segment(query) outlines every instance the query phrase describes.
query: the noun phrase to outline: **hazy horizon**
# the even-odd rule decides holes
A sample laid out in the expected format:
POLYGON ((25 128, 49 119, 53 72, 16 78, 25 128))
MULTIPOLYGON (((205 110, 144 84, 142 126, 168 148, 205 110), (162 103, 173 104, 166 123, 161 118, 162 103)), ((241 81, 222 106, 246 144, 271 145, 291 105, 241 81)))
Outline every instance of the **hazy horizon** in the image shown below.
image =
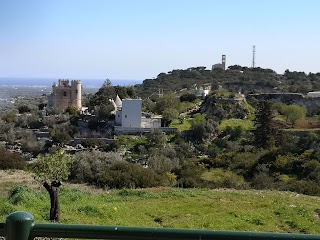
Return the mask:
MULTIPOLYGON (((34 78, 29 78, 31 77, 25 78, 21 77, 17 78, 13 77, 0 77, 0 86, 42 86, 51 87, 54 83, 58 83, 59 79, 53 78, 40 78, 42 77, 34 78)), ((82 85, 88 87, 101 87, 106 79, 66 79, 69 80, 80 80, 82 81, 82 85)), ((112 85, 118 85, 125 86, 138 84, 142 83, 143 80, 123 79, 110 79, 112 83, 112 85)))

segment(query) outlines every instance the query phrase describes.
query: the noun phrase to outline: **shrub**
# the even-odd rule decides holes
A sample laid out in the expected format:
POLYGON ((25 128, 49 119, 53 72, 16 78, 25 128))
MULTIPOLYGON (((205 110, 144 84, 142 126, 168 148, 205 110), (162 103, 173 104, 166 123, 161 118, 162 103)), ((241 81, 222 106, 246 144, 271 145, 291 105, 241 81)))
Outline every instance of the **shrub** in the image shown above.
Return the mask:
POLYGON ((201 186, 201 182, 198 181, 192 177, 185 177, 180 179, 179 178, 178 185, 179 187, 186 188, 194 188, 199 187, 201 186))
POLYGON ((293 178, 292 178, 285 182, 284 181, 280 182, 275 185, 279 190, 287 190, 308 195, 311 195, 320 196, 320 188, 317 183, 311 181, 301 180, 297 180, 293 178))
POLYGON ((9 151, 4 149, 5 148, 0 148, 0 169, 4 170, 9 169, 25 169, 27 165, 26 161, 17 153, 13 153, 9 151))
POLYGON ((85 139, 81 141, 82 146, 86 148, 98 147, 102 147, 107 148, 108 146, 108 144, 104 141, 100 139, 94 138, 90 139, 85 139))
POLYGON ((53 134, 52 133, 52 138, 53 142, 62 144, 63 145, 67 143, 72 139, 70 135, 66 132, 57 132, 53 134))
POLYGON ((138 188, 153 187, 159 185, 160 180, 158 176, 152 170, 147 168, 143 168, 141 165, 124 162, 116 162, 111 167, 100 174, 96 176, 96 185, 100 187, 109 188, 138 188))
POLYGON ((27 113, 27 112, 31 112, 31 107, 27 105, 22 105, 18 107, 18 110, 20 114, 27 113))
POLYGON ((184 163, 181 167, 182 168, 177 168, 172 171, 177 177, 177 184, 179 187, 188 188, 200 187, 203 185, 203 181, 201 178, 201 176, 205 169, 204 164, 200 163, 199 165, 198 163, 198 159, 190 159, 184 163))
POLYGON ((181 95, 179 99, 180 99, 181 102, 192 102, 196 100, 197 98, 195 94, 186 93, 186 94, 181 95))
POLYGON ((176 118, 178 118, 179 114, 179 113, 176 109, 172 108, 168 108, 164 109, 164 110, 162 114, 162 118, 163 116, 162 120, 165 126, 167 126, 176 118))
POLYGON ((28 197, 30 194, 30 190, 27 186, 21 185, 15 185, 9 192, 9 194, 8 199, 10 203, 14 205, 18 205, 20 203, 24 203, 22 202, 27 201, 28 197))
POLYGON ((74 161, 71 170, 71 178, 79 182, 84 182, 105 188, 140 188, 157 186, 162 184, 165 180, 165 175, 157 175, 152 169, 146 168, 138 164, 129 163, 123 160, 123 159, 118 153, 110 152, 102 152, 96 150, 92 151, 85 151, 74 155, 74 161))
POLYGON ((68 113, 71 115, 77 115, 78 111, 78 108, 75 106, 71 106, 67 108, 66 111, 68 113))
POLYGON ((96 177, 100 175, 104 172, 109 169, 112 164, 119 161, 124 161, 122 157, 118 154, 113 152, 103 152, 96 150, 91 151, 83 151, 75 154, 73 157, 74 160, 71 169, 71 178, 79 182, 94 182, 96 177))
POLYGON ((147 163, 149 168, 153 170, 158 173, 163 173, 171 171, 175 164, 174 163, 172 160, 175 160, 159 154, 154 154, 148 158, 148 162, 147 163))
POLYGON ((263 171, 262 172, 256 173, 253 178, 251 182, 252 186, 256 189, 272 189, 273 187, 274 182, 274 178, 273 177, 268 175, 269 174, 263 171))
POLYGON ((247 187, 247 184, 242 176, 240 176, 231 171, 220 169, 222 168, 216 168, 218 169, 213 169, 209 171, 205 172, 201 175, 201 179, 207 182, 209 187, 218 188, 231 188, 242 189, 247 187))

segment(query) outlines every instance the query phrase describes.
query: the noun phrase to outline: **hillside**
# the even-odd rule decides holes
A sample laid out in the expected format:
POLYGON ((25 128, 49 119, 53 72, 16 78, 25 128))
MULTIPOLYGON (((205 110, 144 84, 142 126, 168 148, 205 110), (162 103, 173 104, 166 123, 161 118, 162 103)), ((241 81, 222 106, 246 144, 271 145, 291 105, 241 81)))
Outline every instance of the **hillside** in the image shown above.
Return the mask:
MULTIPOLYGON (((307 196, 289 192, 222 189, 211 190, 201 189, 155 188, 150 189, 128 190, 98 191, 78 185, 68 185, 61 188, 61 223, 97 224, 129 226, 182 228, 248 231, 290 232, 301 233, 320 233, 320 222, 318 218, 320 198, 307 196)), ((49 208, 49 198, 43 187, 35 188, 29 174, 25 174, 25 183, 30 187, 16 187, 15 192, 8 197, 7 194, 2 193, 0 199, 0 222, 4 222, 6 215, 17 210, 29 211, 34 215, 37 222, 45 222, 49 208)), ((9 183, 2 177, 7 175, 7 180, 23 175, 23 172, 1 172, 2 180, 0 184, 0 189, 9 183)), ((20 182, 15 179, 15 183, 20 182)))
POLYGON ((291 71, 287 70, 284 74, 278 74, 274 71, 270 69, 254 68, 255 69, 235 65, 229 67, 225 72, 220 69, 210 70, 206 70, 205 67, 194 67, 183 70, 179 69, 173 70, 167 73, 161 73, 154 79, 145 79, 142 84, 135 85, 138 96, 145 98, 157 92, 159 88, 164 90, 164 92, 173 91, 179 91, 182 89, 188 89, 193 88, 195 84, 202 85, 200 84, 211 83, 215 87, 220 85, 227 89, 246 94, 251 93, 276 92, 288 92, 307 93, 305 92, 320 90, 320 73, 313 74, 313 73, 306 74, 302 72, 291 71))

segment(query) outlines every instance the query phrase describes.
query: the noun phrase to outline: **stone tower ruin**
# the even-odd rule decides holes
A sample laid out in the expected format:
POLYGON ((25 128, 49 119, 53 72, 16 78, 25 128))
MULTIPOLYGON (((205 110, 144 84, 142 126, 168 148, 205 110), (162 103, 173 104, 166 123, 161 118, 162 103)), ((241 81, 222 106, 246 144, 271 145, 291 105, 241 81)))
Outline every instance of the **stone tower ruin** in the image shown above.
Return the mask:
POLYGON ((52 92, 50 96, 49 97, 49 102, 48 104, 50 108, 66 109, 69 107, 75 107, 80 110, 82 107, 82 84, 81 80, 71 80, 71 85, 69 84, 69 80, 63 79, 59 79, 58 84, 54 83, 52 87, 52 92))

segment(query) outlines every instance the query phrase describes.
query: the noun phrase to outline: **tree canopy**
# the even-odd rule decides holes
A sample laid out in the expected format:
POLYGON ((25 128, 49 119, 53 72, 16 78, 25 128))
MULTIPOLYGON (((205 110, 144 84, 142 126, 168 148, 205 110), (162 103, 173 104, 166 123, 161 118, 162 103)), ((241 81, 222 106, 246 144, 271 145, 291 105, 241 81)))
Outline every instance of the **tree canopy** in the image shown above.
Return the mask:
POLYGON ((54 154, 48 154, 44 156, 39 156, 36 164, 33 170, 34 176, 36 180, 43 184, 44 188, 46 189, 50 197, 50 211, 49 220, 59 222, 60 218, 60 203, 59 198, 60 186, 62 185, 61 181, 67 180, 70 174, 70 168, 72 163, 72 159, 64 150, 58 149, 54 154))
POLYGON ((170 71, 167 73, 161 73, 154 79, 145 79, 142 84, 135 85, 136 93, 143 98, 146 98, 159 90, 159 88, 167 92, 179 91, 186 88, 189 89, 194 88, 194 86, 209 83, 213 86, 221 86, 238 93, 240 91, 245 94, 251 93, 274 92, 287 92, 306 93, 309 91, 313 91, 320 90, 320 73, 311 73, 307 74, 303 72, 299 72, 286 70, 284 74, 278 74, 271 69, 264 69, 259 67, 253 68, 244 67, 237 65, 229 66, 227 70, 216 69, 212 71, 204 68, 206 67, 194 67, 186 69, 177 69, 170 71))
POLYGON ((255 115, 254 124, 256 128, 254 132, 255 140, 255 145, 258 147, 263 148, 267 148, 272 146, 272 141, 274 138, 275 131, 275 127, 273 122, 272 103, 267 101, 260 101, 257 106, 257 107, 255 115))
POLYGON ((289 105, 284 108, 284 114, 286 117, 286 121, 289 122, 293 126, 297 121, 298 120, 305 117, 307 112, 305 107, 303 107, 296 105, 289 105))
POLYGON ((35 179, 42 183, 45 182, 51 182, 55 180, 59 181, 63 181, 68 179, 68 177, 70 174, 70 167, 72 163, 72 159, 64 150, 59 149, 55 153, 42 156, 38 156, 36 165, 33 169, 33 171, 35 179))

